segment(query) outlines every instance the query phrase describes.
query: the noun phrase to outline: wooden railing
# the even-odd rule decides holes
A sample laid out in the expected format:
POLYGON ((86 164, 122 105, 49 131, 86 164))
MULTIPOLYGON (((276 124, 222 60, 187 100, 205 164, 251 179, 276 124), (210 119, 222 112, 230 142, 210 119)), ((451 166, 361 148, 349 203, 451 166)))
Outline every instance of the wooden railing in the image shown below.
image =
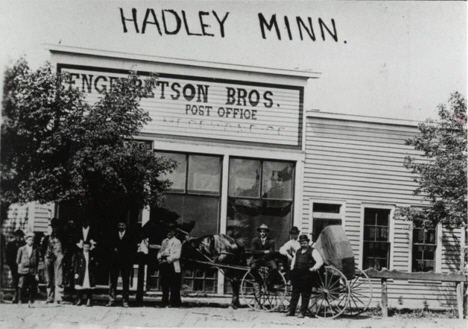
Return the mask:
POLYGON ((381 298, 382 300, 382 313, 383 317, 388 317, 388 296, 387 281, 388 279, 399 280, 412 280, 429 281, 452 282, 456 283, 457 301, 457 306, 459 318, 463 320, 463 299, 464 291, 463 287, 468 281, 468 276, 462 272, 454 272, 445 274, 429 272, 419 272, 411 273, 396 271, 394 270, 390 271, 385 269, 378 272, 375 268, 370 268, 365 271, 369 278, 381 278, 382 292, 381 298))

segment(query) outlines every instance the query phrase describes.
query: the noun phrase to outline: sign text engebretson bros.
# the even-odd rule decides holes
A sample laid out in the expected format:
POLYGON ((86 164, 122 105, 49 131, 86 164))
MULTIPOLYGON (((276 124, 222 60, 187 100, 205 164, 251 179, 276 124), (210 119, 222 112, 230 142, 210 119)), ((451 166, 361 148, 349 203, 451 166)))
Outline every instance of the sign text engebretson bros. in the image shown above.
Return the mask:
MULTIPOLYGON (((219 79, 165 74, 159 74, 152 96, 141 101, 141 106, 150 113, 152 121, 144 127, 142 132, 175 136, 281 145, 285 147, 300 147, 302 119, 303 87, 219 79)), ((128 77, 128 71, 61 64, 58 69, 70 74, 70 86, 78 88, 87 95, 87 100, 91 103, 97 101, 103 92, 110 90, 117 79, 128 77)), ((142 81, 149 72, 137 72, 142 81)))

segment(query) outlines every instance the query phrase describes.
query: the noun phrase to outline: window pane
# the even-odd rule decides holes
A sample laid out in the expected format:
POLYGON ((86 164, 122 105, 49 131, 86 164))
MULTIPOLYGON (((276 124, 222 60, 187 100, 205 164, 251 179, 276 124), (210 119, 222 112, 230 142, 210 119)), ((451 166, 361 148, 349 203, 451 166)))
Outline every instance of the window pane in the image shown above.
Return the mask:
POLYGON ((377 225, 386 226, 390 225, 389 224, 389 220, 390 210, 380 209, 378 210, 377 211, 377 225))
POLYGON ((337 214, 341 213, 340 212, 341 205, 334 204, 314 203, 313 208, 313 212, 333 213, 337 214))
POLYGON ((435 230, 433 229, 429 229, 425 231, 425 243, 428 244, 435 244, 435 230))
POLYGON ((376 210, 374 209, 370 209, 366 208, 365 210, 364 219, 365 225, 376 225, 376 210))
POLYGON ((184 223, 193 223, 194 227, 190 233, 194 236, 201 236, 218 233, 219 198, 213 197, 182 195, 173 194, 175 195, 166 195, 166 203, 168 210, 180 218, 177 220, 179 224, 184 223))
POLYGON ((423 271, 434 271, 434 266, 435 262, 433 261, 424 261, 424 267, 423 271))
POLYGON ((271 229, 269 236, 275 241, 277 249, 289 239, 289 230, 292 224, 292 202, 276 201, 266 201, 243 199, 238 199, 228 198, 228 205, 227 234, 235 239, 245 247, 250 250, 250 243, 253 238, 257 236, 256 228, 264 222, 271 229))
POLYGON ((288 200, 292 200, 293 196, 293 186, 294 166, 292 163, 276 162, 265 161, 263 164, 263 198, 274 199, 288 200))
POLYGON ((434 260, 435 258, 435 247, 433 246, 427 246, 425 247, 424 258, 427 260, 434 260))
POLYGON ((186 155, 182 154, 171 153, 159 152, 155 152, 159 156, 163 156, 168 158, 173 159, 178 162, 177 168, 171 173, 161 175, 161 179, 166 180, 164 179, 168 179, 174 184, 172 184, 170 192, 175 193, 185 193, 186 166, 187 167, 186 159, 186 155))
POLYGON ((424 230, 422 229, 414 229, 413 232, 413 243, 424 243, 424 230))
POLYGON ((388 241, 388 228, 386 227, 378 227, 376 231, 378 232, 376 239, 378 241, 388 241))
POLYGON ((201 194, 219 195, 220 191, 221 162, 219 157, 206 156, 190 155, 189 158, 188 185, 188 193, 201 194))
POLYGON ((229 196, 242 196, 260 198, 260 173, 261 167, 260 161, 255 160, 237 159, 230 159, 229 180, 229 196))

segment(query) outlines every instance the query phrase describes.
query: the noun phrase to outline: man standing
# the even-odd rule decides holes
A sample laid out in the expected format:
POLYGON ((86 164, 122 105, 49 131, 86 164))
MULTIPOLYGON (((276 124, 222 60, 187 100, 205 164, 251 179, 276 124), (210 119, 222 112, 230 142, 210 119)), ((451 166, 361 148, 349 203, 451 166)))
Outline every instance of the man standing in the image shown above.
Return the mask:
POLYGON ((287 257, 288 259, 288 263, 291 264, 297 250, 300 248, 300 244, 298 240, 299 233, 299 229, 295 226, 293 226, 289 233, 290 233, 291 239, 284 244, 279 250, 279 253, 287 257))
POLYGON ((252 253, 253 257, 252 261, 250 265, 251 271, 255 278, 257 282, 261 282, 262 280, 258 272, 258 269, 263 266, 268 267, 270 271, 269 280, 267 283, 269 289, 272 288, 276 278, 278 277, 278 269, 276 261, 274 259, 275 246, 275 242, 268 237, 270 230, 266 224, 262 224, 257 228, 257 232, 259 232, 259 237, 254 238, 252 241, 252 253))
POLYGON ((17 303, 19 296, 19 289, 18 285, 19 281, 18 269, 17 258, 18 251, 24 244, 24 235, 23 231, 18 229, 14 233, 14 240, 10 242, 6 245, 6 261, 11 273, 12 278, 12 282, 15 290, 13 299, 11 303, 17 303))
POLYGON ((132 266, 136 250, 136 242, 133 236, 127 230, 127 225, 123 222, 119 222, 117 227, 118 231, 111 236, 112 250, 110 277, 110 281, 109 302, 106 306, 114 306, 116 298, 117 281, 120 273, 122 280, 123 286, 122 289, 122 299, 124 307, 128 307, 129 293, 129 283, 132 266))
POLYGON ((180 264, 179 260, 181 256, 182 243, 175 236, 175 226, 168 227, 167 238, 163 240, 162 244, 157 256, 158 260, 160 263, 160 277, 163 294, 162 299, 162 306, 167 307, 169 303, 171 307, 181 307, 181 300, 180 293, 182 276, 180 264), (169 298, 169 292, 170 294, 170 301, 169 298))
POLYGON ((313 283, 318 280, 318 271, 323 264, 322 258, 316 249, 309 246, 309 239, 307 235, 301 235, 299 238, 300 248, 296 253, 292 263, 292 274, 291 276, 293 288, 290 302, 289 311, 286 316, 294 316, 299 299, 300 296, 302 296, 299 318, 304 318, 307 311, 312 289, 313 283))
POLYGON ((63 262, 64 256, 62 243, 63 235, 63 231, 60 227, 59 220, 56 218, 52 218, 50 222, 51 230, 50 235, 46 237, 43 243, 44 247, 45 276, 47 285, 47 298, 46 302, 47 304, 55 302, 59 305, 62 301, 63 293, 64 288, 63 285, 63 262))
POLYGON ((40 259, 39 251, 34 244, 34 233, 28 232, 25 236, 26 245, 23 246, 18 249, 17 258, 18 269, 19 279, 19 294, 18 299, 20 305, 22 302, 22 294, 28 290, 28 303, 31 308, 34 300, 34 296, 37 288, 38 271, 39 257, 40 259))

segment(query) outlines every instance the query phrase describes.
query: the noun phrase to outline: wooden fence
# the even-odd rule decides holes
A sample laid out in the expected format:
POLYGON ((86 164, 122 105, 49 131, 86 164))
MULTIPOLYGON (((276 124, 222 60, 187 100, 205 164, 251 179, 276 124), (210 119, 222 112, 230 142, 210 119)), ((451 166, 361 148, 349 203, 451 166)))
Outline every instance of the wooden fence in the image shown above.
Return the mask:
POLYGON ((457 301, 457 308, 460 319, 463 319, 463 313, 464 286, 468 281, 468 276, 462 272, 455 272, 446 274, 429 272, 421 272, 411 273, 396 271, 394 270, 390 271, 385 269, 380 271, 375 270, 373 267, 365 271, 369 278, 380 278, 382 291, 381 297, 382 299, 382 313, 383 317, 388 317, 388 296, 387 281, 388 279, 399 280, 412 280, 431 281, 452 282, 456 283, 457 301))

